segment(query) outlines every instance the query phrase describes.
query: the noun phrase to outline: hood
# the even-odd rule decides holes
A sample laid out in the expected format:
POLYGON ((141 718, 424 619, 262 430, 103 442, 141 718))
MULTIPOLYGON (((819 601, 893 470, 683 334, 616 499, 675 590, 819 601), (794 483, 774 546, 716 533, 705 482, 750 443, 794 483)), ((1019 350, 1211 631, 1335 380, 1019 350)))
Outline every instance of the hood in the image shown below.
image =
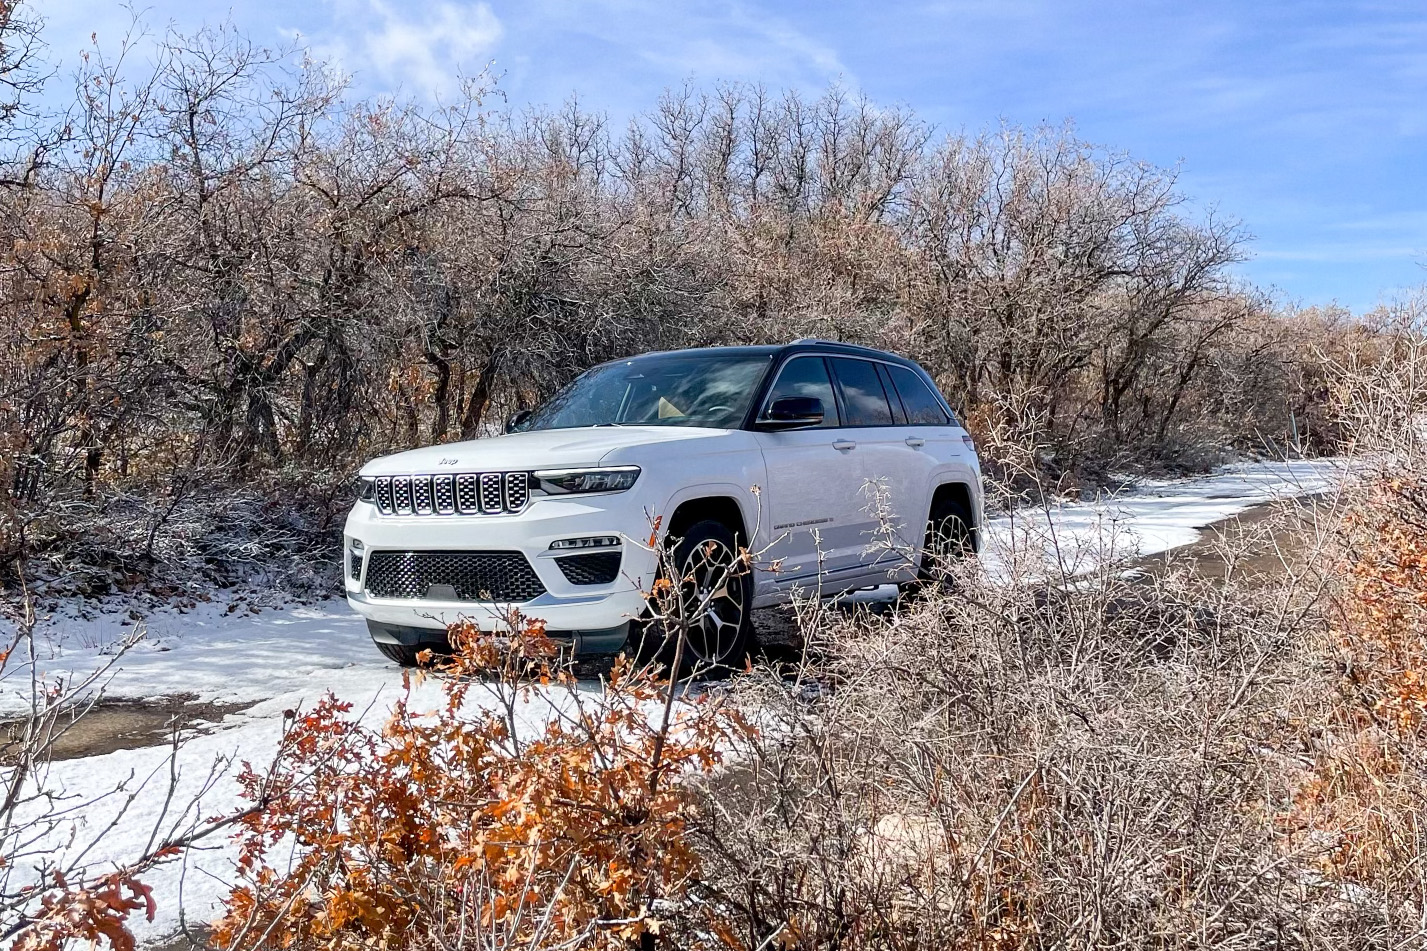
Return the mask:
POLYGON ((514 433, 493 437, 415 449, 372 460, 362 467, 361 474, 369 476, 428 473, 539 469, 598 465, 611 451, 647 445, 695 440, 728 435, 728 430, 669 426, 614 426, 514 433))

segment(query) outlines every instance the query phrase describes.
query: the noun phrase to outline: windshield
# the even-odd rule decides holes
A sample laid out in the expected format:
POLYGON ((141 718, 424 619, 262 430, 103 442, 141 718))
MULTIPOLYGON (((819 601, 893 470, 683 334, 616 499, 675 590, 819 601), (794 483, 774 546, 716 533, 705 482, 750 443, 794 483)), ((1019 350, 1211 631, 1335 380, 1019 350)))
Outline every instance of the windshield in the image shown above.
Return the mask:
POLYGON ((770 364, 771 356, 765 353, 704 354, 674 353, 647 356, 598 367, 583 374, 536 411, 518 427, 522 431, 558 429, 608 425, 658 425, 736 429, 741 424, 762 376, 770 364))

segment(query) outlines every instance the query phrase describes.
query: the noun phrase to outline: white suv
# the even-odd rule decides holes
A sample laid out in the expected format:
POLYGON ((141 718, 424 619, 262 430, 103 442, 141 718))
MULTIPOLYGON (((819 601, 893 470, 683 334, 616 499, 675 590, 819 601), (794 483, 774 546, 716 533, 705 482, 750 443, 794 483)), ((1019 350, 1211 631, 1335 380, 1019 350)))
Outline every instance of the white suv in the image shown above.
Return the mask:
POLYGON ((655 353, 595 366, 534 412, 513 416, 503 436, 408 451, 371 461, 359 473, 359 500, 346 520, 344 573, 349 603, 364 616, 377 646, 392 660, 412 665, 421 649, 446 647, 445 625, 464 618, 487 630, 502 630, 515 609, 583 652, 617 652, 635 632, 648 644, 647 595, 662 567, 650 538, 660 538, 685 583, 680 593, 703 607, 686 641, 699 663, 738 663, 750 643, 750 609, 787 601, 797 592, 829 595, 867 586, 916 580, 932 540, 975 550, 983 513, 980 471, 972 441, 926 372, 912 361, 881 351, 824 341, 799 341, 785 346, 730 347, 655 353), (720 580, 743 547, 754 553, 753 568, 720 580), (887 544, 889 524, 904 544, 887 544))

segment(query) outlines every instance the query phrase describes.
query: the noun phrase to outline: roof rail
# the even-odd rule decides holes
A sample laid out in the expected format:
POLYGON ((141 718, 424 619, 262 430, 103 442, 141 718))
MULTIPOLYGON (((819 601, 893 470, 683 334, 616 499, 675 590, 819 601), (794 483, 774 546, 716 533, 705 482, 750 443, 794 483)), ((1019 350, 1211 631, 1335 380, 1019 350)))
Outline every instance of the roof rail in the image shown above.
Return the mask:
POLYGON ((789 345, 812 344, 818 344, 850 348, 875 352, 882 352, 876 348, 865 345, 859 344, 820 338, 804 337, 791 341, 789 345))

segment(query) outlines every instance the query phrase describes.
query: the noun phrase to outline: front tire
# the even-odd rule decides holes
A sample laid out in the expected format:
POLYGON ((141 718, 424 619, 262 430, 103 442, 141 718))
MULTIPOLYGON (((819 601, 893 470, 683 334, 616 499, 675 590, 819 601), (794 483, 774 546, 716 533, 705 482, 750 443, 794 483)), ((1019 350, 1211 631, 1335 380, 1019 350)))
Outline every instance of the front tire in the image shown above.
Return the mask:
POLYGON ((677 574, 669 595, 653 610, 663 606, 669 617, 652 616, 641 622, 637 655, 642 661, 655 660, 673 672, 677 657, 678 676, 693 672, 726 673, 746 660, 752 641, 752 620, 753 578, 737 534, 723 523, 712 519, 693 523, 672 548, 670 563, 677 574), (680 633, 685 634, 682 655, 678 657, 680 633))

